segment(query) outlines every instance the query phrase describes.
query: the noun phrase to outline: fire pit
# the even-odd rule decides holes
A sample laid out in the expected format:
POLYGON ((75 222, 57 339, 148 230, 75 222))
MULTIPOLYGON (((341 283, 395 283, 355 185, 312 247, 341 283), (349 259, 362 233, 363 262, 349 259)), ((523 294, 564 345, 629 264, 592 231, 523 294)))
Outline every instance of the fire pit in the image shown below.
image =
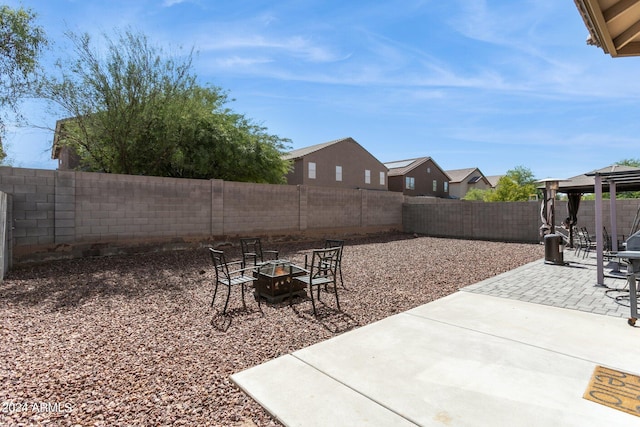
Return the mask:
POLYGON ((292 278, 306 274, 304 270, 287 260, 272 260, 264 263, 258 266, 255 273, 256 280, 254 283, 255 294, 257 298, 265 298, 269 303, 279 302, 291 295, 302 296, 306 296, 306 288, 305 284, 297 281, 292 278))

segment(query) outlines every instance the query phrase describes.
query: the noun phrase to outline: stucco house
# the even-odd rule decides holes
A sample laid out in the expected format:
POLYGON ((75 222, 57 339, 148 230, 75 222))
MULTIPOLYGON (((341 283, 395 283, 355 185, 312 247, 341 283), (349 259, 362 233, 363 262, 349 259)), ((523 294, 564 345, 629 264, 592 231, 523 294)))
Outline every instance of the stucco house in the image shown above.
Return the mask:
POLYGON ((444 198, 449 198, 449 184, 450 178, 431 157, 421 157, 419 158, 388 162, 384 164, 389 170, 388 175, 388 187, 390 191, 402 192, 406 196, 428 196, 444 198))
POLYGON ((287 183, 291 185, 303 185, 380 190, 387 190, 387 168, 350 136, 348 137, 294 150, 282 157, 293 162, 293 169, 287 176, 287 183))
POLYGON ((486 178, 479 168, 469 168, 444 171, 450 176, 449 189, 449 195, 453 198, 462 199, 470 189, 475 188, 481 190, 486 190, 492 188, 490 181, 486 178))

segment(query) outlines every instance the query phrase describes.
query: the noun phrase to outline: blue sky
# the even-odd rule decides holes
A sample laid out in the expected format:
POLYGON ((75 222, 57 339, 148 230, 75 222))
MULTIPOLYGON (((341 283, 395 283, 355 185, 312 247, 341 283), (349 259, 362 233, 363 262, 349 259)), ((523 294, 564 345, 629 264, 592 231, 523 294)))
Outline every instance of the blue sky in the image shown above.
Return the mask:
MULTIPOLYGON (((195 48, 194 69, 202 83, 212 84, 229 91, 232 109, 267 127, 270 133, 291 139, 293 149, 350 136, 383 162, 430 155, 444 170, 477 167, 486 175, 499 175, 517 166, 529 167, 537 178, 573 176, 629 158, 640 158, 640 58, 611 58, 598 48, 586 45, 587 31, 572 0, 485 0, 325 1, 101 0, 8 0, 8 5, 31 7, 55 46, 45 61, 63 56, 66 44, 63 33, 68 30, 98 35, 129 27, 145 33, 153 43, 172 51, 195 48)), ((13 166, 54 169, 57 163, 49 159, 53 133, 37 129, 11 127, 6 139, 13 166)), ((24 105, 24 111, 37 126, 53 128, 59 115, 32 100, 24 105)))

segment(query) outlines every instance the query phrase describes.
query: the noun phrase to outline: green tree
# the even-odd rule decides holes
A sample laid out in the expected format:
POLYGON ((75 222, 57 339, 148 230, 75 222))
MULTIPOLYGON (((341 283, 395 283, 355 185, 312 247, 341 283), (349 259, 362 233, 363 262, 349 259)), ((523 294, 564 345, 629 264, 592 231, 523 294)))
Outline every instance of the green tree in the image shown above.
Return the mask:
MULTIPOLYGON (((640 191, 628 191, 624 192, 616 193, 616 198, 627 199, 636 199, 640 198, 640 191)), ((640 159, 634 158, 624 159, 616 162, 617 165, 621 165, 640 168, 640 159)))
POLYGON ((495 190, 491 189, 484 190, 477 188, 470 188, 467 192, 463 199, 463 200, 476 201, 490 201, 492 194, 495 190))
POLYGON ((488 201, 496 202, 497 201, 528 201, 531 194, 537 194, 537 190, 534 176, 531 170, 523 166, 519 166, 507 171, 506 175, 500 178, 497 184, 495 191, 491 193, 488 201))
POLYGON ((20 119, 19 108, 19 102, 22 96, 30 90, 34 82, 40 54, 47 44, 44 33, 41 27, 35 25, 36 14, 29 9, 20 8, 13 9, 5 5, 0 5, 0 108, 4 111, 0 118, 0 161, 5 160, 6 154, 1 142, 4 134, 8 116, 4 110, 6 108, 20 119))
POLYGON ((640 159, 636 158, 627 158, 629 159, 624 159, 617 162, 616 163, 617 165, 621 165, 633 167, 640 167, 640 159))
POLYGON ((166 54, 162 49, 152 46, 144 35, 125 31, 114 41, 105 35, 106 53, 103 57, 94 50, 89 35, 67 34, 74 47, 74 59, 57 62, 60 76, 47 78, 41 88, 42 95, 60 105, 68 116, 58 137, 59 142, 78 152, 82 170, 130 174, 261 182, 282 183, 290 165, 280 157, 289 140, 267 133, 266 129, 226 107, 228 95, 218 87, 199 85, 192 69, 192 53, 179 57, 166 54))

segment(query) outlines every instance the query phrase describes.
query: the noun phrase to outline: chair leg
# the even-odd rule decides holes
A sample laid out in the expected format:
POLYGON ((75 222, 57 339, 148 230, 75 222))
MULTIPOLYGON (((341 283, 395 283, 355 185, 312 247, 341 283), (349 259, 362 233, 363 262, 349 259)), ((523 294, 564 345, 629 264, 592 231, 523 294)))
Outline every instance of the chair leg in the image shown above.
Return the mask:
POLYGON ((242 299, 243 307, 246 311, 245 293, 245 283, 241 283, 241 289, 242 299))
POLYGON ((261 297, 254 289, 254 293, 258 302, 258 305, 261 312, 262 312, 261 305, 261 297))
POLYGON ((313 290, 311 284, 309 288, 310 292, 310 294, 313 308, 314 316, 318 315, 317 314, 316 311, 315 302, 313 296, 313 290))
POLYGON ((228 291, 226 300, 225 305, 223 310, 223 314, 227 313, 226 312, 227 307, 229 302, 231 290, 231 288, 232 287, 228 286, 228 291))
POLYGON ((214 303, 218 288, 218 283, 216 282, 215 288, 211 304, 211 307, 213 307, 214 303))
POLYGON ((344 285, 342 273, 341 269, 341 265, 339 265, 338 268, 340 276, 341 286, 345 289, 347 288, 344 285))
POLYGON ((339 311, 341 311, 339 301, 337 288, 337 284, 335 284, 334 289, 335 294, 336 298, 336 302, 338 310, 339 311))
POLYGON ((289 296, 288 301, 289 299, 289 304, 290 308, 292 306, 293 290, 293 284, 290 284, 289 287, 289 296))

